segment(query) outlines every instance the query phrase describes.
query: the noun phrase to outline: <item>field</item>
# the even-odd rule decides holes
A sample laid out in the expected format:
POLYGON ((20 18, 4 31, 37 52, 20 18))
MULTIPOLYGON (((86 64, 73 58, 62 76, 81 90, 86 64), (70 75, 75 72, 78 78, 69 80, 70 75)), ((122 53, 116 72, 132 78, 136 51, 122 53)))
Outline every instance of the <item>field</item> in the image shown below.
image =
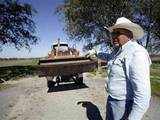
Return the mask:
POLYGON ((151 67, 151 80, 152 94, 159 96, 160 96, 160 63, 153 63, 151 67))
MULTIPOLYGON (((0 59, 0 82, 2 82, 15 79, 19 80, 18 79, 20 78, 30 76, 35 76, 37 72, 37 66, 36 66, 38 63, 38 58, 33 58, 35 59, 0 59)), ((0 84, 0 90, 5 89, 13 85, 0 84)))
POLYGON ((26 58, 22 59, 19 59, 13 58, 11 59, 0 59, 0 67, 14 66, 32 66, 37 64, 39 59, 40 58, 32 58, 24 59, 26 58))
MULTIPOLYGON (((7 81, 8 80, 17 79, 23 77, 29 76, 33 76, 37 75, 37 70, 38 58, 33 58, 35 59, 6 59, 0 60, 0 79, 3 80, 7 81)), ((151 80, 152 94, 158 96, 160 96, 160 62, 157 62, 157 60, 154 64, 154 61, 151 66, 151 80)), ((5 85, 4 87, 1 83, 0 88, 0 89, 7 88, 5 85)), ((106 74, 102 73, 103 76, 106 76, 104 75, 106 74)), ((105 71, 100 71, 103 72, 105 71)))

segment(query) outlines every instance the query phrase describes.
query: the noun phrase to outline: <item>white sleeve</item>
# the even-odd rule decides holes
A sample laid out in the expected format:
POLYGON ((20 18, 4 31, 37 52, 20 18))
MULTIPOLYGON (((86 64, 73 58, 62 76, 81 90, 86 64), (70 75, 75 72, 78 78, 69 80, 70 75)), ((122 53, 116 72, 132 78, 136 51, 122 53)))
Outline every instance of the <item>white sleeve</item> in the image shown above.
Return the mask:
POLYGON ((149 103, 151 95, 150 80, 150 66, 151 62, 148 53, 145 51, 136 51, 133 56, 133 57, 129 66, 129 77, 131 82, 132 88, 134 92, 134 100, 132 110, 129 116, 129 120, 139 120, 141 119, 148 108, 149 107, 149 103))

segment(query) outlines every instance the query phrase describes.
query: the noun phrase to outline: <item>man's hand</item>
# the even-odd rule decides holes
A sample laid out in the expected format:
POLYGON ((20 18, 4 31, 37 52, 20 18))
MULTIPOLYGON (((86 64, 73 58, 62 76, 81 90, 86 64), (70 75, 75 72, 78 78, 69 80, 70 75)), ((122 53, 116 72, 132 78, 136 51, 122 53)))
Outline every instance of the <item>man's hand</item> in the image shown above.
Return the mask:
POLYGON ((85 55, 85 57, 90 58, 96 58, 97 56, 97 51, 93 49, 91 50, 89 50, 85 55))

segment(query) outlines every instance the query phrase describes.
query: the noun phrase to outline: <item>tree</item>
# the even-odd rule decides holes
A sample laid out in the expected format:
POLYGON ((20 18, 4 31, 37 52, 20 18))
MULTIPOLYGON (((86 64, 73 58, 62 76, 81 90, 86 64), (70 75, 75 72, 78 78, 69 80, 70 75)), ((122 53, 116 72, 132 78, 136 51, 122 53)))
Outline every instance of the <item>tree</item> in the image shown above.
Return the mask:
POLYGON ((159 7, 160 5, 160 1, 158 0, 140 0, 136 2, 137 6, 137 9, 136 7, 134 14, 135 12, 134 18, 144 29, 146 33, 145 42, 145 47, 150 51, 148 52, 155 53, 156 53, 160 51, 160 47, 159 49, 160 43, 160 13, 159 15, 160 11, 159 7))
POLYGON ((146 33, 146 47, 147 49, 150 44, 151 46, 151 39, 157 42, 158 42, 158 44, 154 44, 154 50, 157 50, 157 45, 159 45, 160 39, 160 28, 159 30, 160 22, 160 17, 159 15, 160 11, 159 7, 160 5, 160 1, 158 0, 92 0, 94 1, 88 0, 65 0, 64 5, 58 7, 57 13, 60 15, 66 24, 65 29, 67 32, 70 38, 75 40, 78 41, 85 39, 88 43, 89 47, 87 46, 88 49, 96 44, 97 44, 101 43, 105 41, 107 45, 111 45, 110 39, 109 36, 109 32, 104 31, 103 27, 107 25, 107 27, 112 25, 116 22, 117 18, 122 17, 122 16, 130 19, 143 27, 146 33))
POLYGON ((124 17, 131 18, 132 16, 132 4, 126 0, 92 0, 94 1, 88 0, 65 0, 64 5, 58 7, 57 12, 62 18, 66 24, 65 29, 69 35, 70 39, 78 41, 83 40, 85 39, 88 44, 89 45, 85 47, 91 49, 94 45, 96 45, 102 43, 106 43, 106 45, 111 45, 109 34, 104 28, 104 26, 111 26, 115 21, 115 20, 121 16, 126 16, 124 17))
POLYGON ((37 43, 38 38, 35 35, 35 24, 33 20, 32 21, 33 16, 36 12, 37 11, 33 9, 31 5, 27 4, 22 4, 20 3, 16 0, 2 0, 0 3, 0 44, 1 50, 4 45, 9 45, 14 46, 16 49, 21 50, 19 49, 23 47, 29 49, 30 49, 30 46, 37 43))

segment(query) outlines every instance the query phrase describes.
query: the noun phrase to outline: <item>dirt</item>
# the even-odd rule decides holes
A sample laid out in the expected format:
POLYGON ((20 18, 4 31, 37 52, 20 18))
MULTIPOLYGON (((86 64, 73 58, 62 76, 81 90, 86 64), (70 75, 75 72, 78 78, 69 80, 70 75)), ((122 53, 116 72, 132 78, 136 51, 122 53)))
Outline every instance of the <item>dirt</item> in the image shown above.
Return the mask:
MULTIPOLYGON (((34 77, 24 78, 20 80, 16 81, 9 81, 8 85, 9 84, 13 84, 14 87, 9 88, 2 91, 0 91, 0 120, 89 120, 105 120, 106 93, 104 87, 105 79, 100 77, 94 77, 88 74, 84 74, 84 86, 77 86, 73 83, 61 83, 60 86, 49 89, 47 87, 45 78, 34 77)), ((144 117, 143 120, 160 120, 160 100, 158 97, 152 96, 151 105, 144 117)))

